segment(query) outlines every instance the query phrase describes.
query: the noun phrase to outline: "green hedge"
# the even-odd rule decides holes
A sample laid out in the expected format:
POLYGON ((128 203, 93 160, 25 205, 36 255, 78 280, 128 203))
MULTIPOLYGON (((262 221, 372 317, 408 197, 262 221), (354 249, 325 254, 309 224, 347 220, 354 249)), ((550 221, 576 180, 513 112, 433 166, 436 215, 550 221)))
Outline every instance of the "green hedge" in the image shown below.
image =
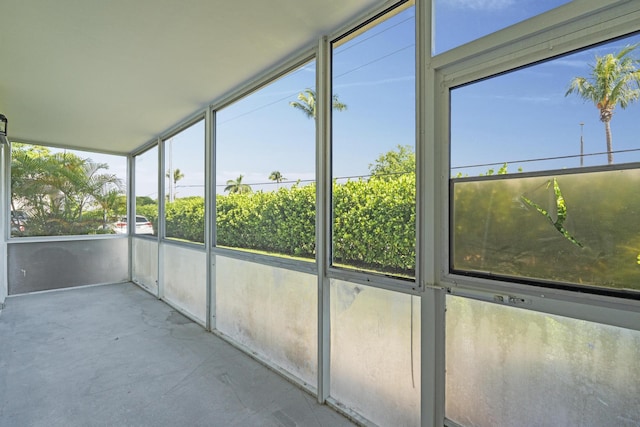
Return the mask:
POLYGON ((204 243, 204 225, 205 221, 204 208, 204 199, 201 197, 190 197, 178 199, 171 203, 167 203, 165 208, 166 212, 166 232, 168 237, 186 240, 200 243, 204 243))
POLYGON ((368 181, 350 181, 344 184, 334 184, 333 254, 334 262, 413 276, 415 267, 415 176, 411 174, 397 176, 390 180, 372 179, 368 181))
MULTIPOLYGON (((188 197, 175 200, 176 201, 165 204, 166 218, 166 231, 168 237, 200 243, 204 243, 204 199, 201 197, 188 197)), ((145 204, 136 208, 136 214, 144 216, 152 222, 155 231, 157 234, 158 226, 158 209, 156 204, 145 204)))
MULTIPOLYGON (((390 180, 350 181, 344 184, 334 184, 333 254, 337 263, 403 274, 412 276, 415 266, 415 181, 413 173, 390 180)), ((315 184, 302 187, 282 188, 275 192, 264 192, 223 195, 217 195, 217 221, 218 245, 258 250, 308 258, 315 258, 315 184)))
POLYGON ((259 250, 306 258, 315 258, 315 184, 302 187, 282 188, 274 192, 238 193, 226 195, 217 195, 216 201, 217 213, 217 245, 259 250))
MULTIPOLYGON (((334 219, 333 223, 334 243, 333 252, 336 263, 412 276, 415 266, 415 181, 413 173, 390 180, 360 180, 334 185, 334 219)), ((222 246, 256 250, 291 256, 313 259, 315 255, 315 184, 304 186, 295 186, 271 192, 220 194, 216 197, 217 217, 217 245, 222 246)), ((166 205, 167 236, 203 243, 204 231, 204 200, 199 197, 179 199, 166 205)), ((157 207, 152 204, 138 207, 137 213, 146 216, 157 231, 157 207)))
MULTIPOLYGON (((634 170, 548 177, 527 177, 502 180, 458 180, 453 188, 452 237, 452 260, 454 269, 599 286, 638 289, 637 278, 640 271, 640 238, 636 218, 640 208, 640 199, 635 194, 640 183, 640 173, 634 170), (557 202, 561 188, 562 202, 557 202), (558 229, 561 220, 564 228, 558 229)), ((415 182, 413 173, 387 180, 375 179, 350 181, 333 185, 333 260, 337 264, 408 276, 414 275, 415 265, 415 182)), ((282 188, 277 191, 217 195, 217 245, 312 259, 315 255, 315 184, 282 188)), ((204 202, 202 198, 180 199, 167 205, 167 228, 170 236, 198 242, 202 242, 204 222, 204 202)), ((138 212, 148 217, 157 229, 156 206, 142 206, 138 212)))

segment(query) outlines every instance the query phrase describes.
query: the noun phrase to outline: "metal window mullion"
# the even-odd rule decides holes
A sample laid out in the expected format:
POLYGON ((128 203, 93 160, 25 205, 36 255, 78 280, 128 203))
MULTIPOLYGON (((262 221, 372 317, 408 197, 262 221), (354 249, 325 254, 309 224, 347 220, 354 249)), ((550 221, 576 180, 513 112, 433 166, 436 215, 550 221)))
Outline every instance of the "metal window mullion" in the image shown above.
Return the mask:
POLYGON ((324 404, 330 393, 330 280, 326 273, 331 261, 331 140, 330 134, 331 130, 331 50, 327 36, 321 38, 318 45, 316 81, 317 102, 316 107, 316 243, 317 251, 316 255, 318 290, 318 315, 317 392, 317 401, 324 404))
POLYGON ((412 279, 408 280, 404 280, 400 278, 391 276, 384 276, 380 274, 369 274, 368 272, 355 269, 337 267, 327 266, 327 274, 330 279, 339 280, 362 285, 374 288, 387 290, 406 294, 417 295, 421 294, 422 288, 421 283, 417 282, 412 279))
MULTIPOLYGON (((135 157, 132 155, 127 155, 127 184, 126 189, 127 211, 127 224, 135 224, 134 220, 136 215, 136 204, 135 181, 135 157)), ((133 230, 129 225, 127 228, 128 250, 128 272, 129 280, 133 282, 134 267, 135 257, 134 259, 133 230)))
MULTIPOLYGON (((543 31, 531 32, 522 32, 520 25, 515 25, 494 35, 504 39, 503 43, 496 47, 482 49, 472 43, 463 50, 467 53, 456 60, 440 58, 434 59, 435 68, 445 72, 447 86, 454 87, 512 70, 572 52, 577 50, 636 32, 640 23, 640 4, 636 2, 619 2, 615 5, 610 5, 595 13, 590 13, 575 19, 569 19, 543 31), (513 36, 509 37, 512 32, 517 32, 513 36)), ((543 19, 541 15, 535 19, 543 19)))
POLYGON ((164 172, 165 156, 164 143, 159 137, 157 141, 158 153, 158 181, 157 185, 158 191, 158 218, 157 243, 158 262, 157 265, 157 296, 160 300, 164 298, 164 252, 162 246, 162 240, 165 236, 165 187, 164 172))
POLYGON ((421 298, 421 406, 421 427, 440 427, 444 424, 445 410, 445 305, 446 290, 434 287, 428 287, 421 298))
POLYGON ((11 161, 12 143, 8 142, 6 146, 2 144, 2 184, 0 190, 3 207, 2 218, 3 229, 2 242, 5 243, 11 238, 11 219, 10 215, 11 205, 11 161), (9 218, 6 217, 7 213, 9 211, 9 218))
POLYGON ((216 329, 216 313, 215 258, 212 249, 216 241, 216 217, 215 154, 215 111, 208 107, 205 117, 205 231, 204 242, 206 250, 206 262, 207 310, 206 329, 211 331, 216 329))
MULTIPOLYGON (((526 51, 533 45, 541 43, 546 45, 546 55, 561 53, 554 44, 549 42, 555 39, 567 37, 575 38, 579 29, 587 30, 587 34, 577 37, 582 38, 592 36, 601 37, 595 33, 606 34, 607 38, 618 37, 626 31, 607 21, 613 17, 622 17, 626 21, 638 8, 637 2, 633 0, 575 0, 486 35, 475 39, 436 55, 433 59, 434 68, 453 67, 460 69, 469 69, 468 62, 480 57, 506 58, 515 53, 518 57, 529 57, 533 61, 541 59, 531 57, 531 53, 526 51)), ((585 45, 593 42, 584 40, 585 45)))
POLYGON ((443 245, 443 226, 439 209, 442 204, 439 188, 443 171, 449 169, 439 161, 439 154, 443 151, 439 120, 447 119, 444 114, 440 114, 445 107, 440 101, 441 95, 437 90, 437 74, 431 66, 432 38, 432 21, 433 5, 431 0, 416 0, 416 143, 416 189, 416 227, 417 231, 416 254, 416 281, 423 290, 421 301, 421 400, 420 411, 421 427, 440 427, 444 424, 445 408, 445 291, 438 287, 440 276, 438 269, 443 245))
POLYGON ((0 221, 2 223, 0 256, 2 256, 4 261, 1 269, 0 284, 0 308, 3 307, 5 299, 8 294, 8 240, 11 234, 10 218, 11 202, 11 176, 10 172, 11 164, 11 143, 1 144, 1 164, 2 172, 0 190, 1 206, 0 221))

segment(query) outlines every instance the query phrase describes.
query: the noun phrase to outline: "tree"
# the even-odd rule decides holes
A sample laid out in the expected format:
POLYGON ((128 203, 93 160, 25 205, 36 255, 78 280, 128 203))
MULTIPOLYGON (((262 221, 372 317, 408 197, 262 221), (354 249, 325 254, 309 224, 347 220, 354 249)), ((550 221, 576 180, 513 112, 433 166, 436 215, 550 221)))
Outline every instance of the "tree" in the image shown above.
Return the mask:
POLYGON ((156 205, 156 201, 150 197, 146 196, 136 196, 136 206, 139 207, 149 205, 156 205))
MULTIPOLYGON (((181 171, 179 168, 177 168, 173 170, 173 177, 172 179, 174 184, 178 184, 176 183, 185 177, 185 175, 181 171)), ((169 170, 166 174, 167 179, 168 178, 171 178, 169 170)))
POLYGON ((226 183, 227 185, 224 190, 225 192, 234 193, 248 193, 252 192, 250 185, 242 183, 243 176, 242 174, 235 180, 228 180, 226 183))
POLYGON ((82 234, 91 231, 95 225, 92 221, 83 219, 84 211, 89 207, 99 206, 101 197, 110 190, 121 191, 122 185, 121 180, 115 175, 103 172, 109 168, 107 164, 94 162, 88 158, 82 158, 75 154, 66 152, 52 153, 49 149, 22 144, 12 144, 11 171, 12 176, 11 197, 12 210, 25 210, 29 216, 28 235, 82 234))
POLYGON ((613 157, 612 138, 610 124, 615 108, 618 104, 623 109, 640 98, 640 70, 638 69, 639 61, 629 55, 638 45, 626 46, 616 54, 609 54, 595 57, 595 65, 591 65, 591 73, 586 77, 576 77, 571 81, 565 96, 575 93, 585 100, 593 102, 600 112, 600 120, 604 123, 608 158, 608 164, 613 164, 613 157))
POLYGON ((286 178, 282 176, 281 172, 279 171, 274 171, 270 174, 269 178, 270 180, 275 181, 278 183, 282 182, 282 181, 286 180, 286 178))
MULTIPOLYGON (((126 199, 122 197, 120 190, 116 188, 108 188, 106 187, 101 194, 96 195, 95 200, 102 210, 102 229, 105 230, 109 227, 107 225, 110 219, 115 219, 122 210, 123 207, 126 203, 126 199)), ((125 207, 125 214, 126 212, 126 205, 125 207)))
POLYGON ((97 163, 93 162, 89 159, 83 159, 85 160, 81 167, 77 183, 79 187, 77 191, 81 194, 79 208, 79 218, 82 219, 82 210, 88 205, 95 203, 100 204, 99 200, 106 194, 112 192, 115 194, 122 194, 124 190, 124 186, 122 180, 118 178, 115 174, 98 173, 109 168, 108 164, 104 163, 97 163))
POLYGON ((277 188, 279 188, 279 183, 287 179, 280 173, 282 172, 278 171, 274 171, 269 175, 269 179, 276 182, 277 184, 277 188))
POLYGON ((185 177, 184 173, 181 172, 179 168, 174 169, 172 174, 170 169, 165 175, 170 181, 170 188, 169 201, 173 203, 175 196, 177 193, 175 190, 178 181, 179 181, 185 177))
POLYGON ((398 145, 395 149, 380 155, 373 164, 369 164, 369 168, 372 178, 388 180, 406 174, 415 173, 416 162, 415 158, 415 154, 411 146, 407 145, 398 145))
MULTIPOLYGON (((299 93, 297 97, 298 101, 291 101, 289 105, 301 111, 309 118, 316 118, 316 92, 312 89, 308 88, 299 93)), ((332 108, 337 111, 343 111, 347 109, 347 105, 341 102, 337 94, 333 94, 332 108)))

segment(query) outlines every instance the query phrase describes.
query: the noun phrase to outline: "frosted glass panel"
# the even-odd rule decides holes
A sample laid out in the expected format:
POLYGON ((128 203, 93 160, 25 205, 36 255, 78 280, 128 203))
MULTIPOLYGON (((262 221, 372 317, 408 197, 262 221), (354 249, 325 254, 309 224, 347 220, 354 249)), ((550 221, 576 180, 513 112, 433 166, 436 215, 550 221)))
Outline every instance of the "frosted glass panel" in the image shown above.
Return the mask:
POLYGON ((197 250, 171 245, 162 245, 163 254, 164 286, 164 299, 191 315, 202 323, 206 322, 206 253, 202 250, 197 250))
POLYGON ((82 240, 33 242, 8 245, 6 264, 8 269, 8 291, 10 295, 87 285, 124 282, 128 281, 128 240, 123 238, 116 239, 82 240))
POLYGON ((133 238, 133 257, 132 278, 134 282, 146 288, 157 295, 158 250, 157 241, 148 239, 137 238, 133 238))
POLYGON ((640 426, 640 332, 562 317, 549 315, 450 296, 447 300, 446 359, 446 417, 464 426, 640 426))
POLYGON ((315 275, 218 256, 216 256, 216 303, 217 329, 287 371, 315 387, 316 383, 317 337, 317 279, 315 275))
POLYGON ((331 280, 331 396, 380 426, 419 426, 420 420, 420 302, 417 297, 385 290, 353 284, 337 280, 331 280))
POLYGON ((623 170, 526 177, 513 176, 506 179, 453 180, 453 249, 452 266, 453 270, 484 274, 518 277, 573 283, 580 286, 611 288, 627 291, 639 291, 640 237, 638 233, 637 217, 640 207, 637 190, 640 183, 640 168, 623 170))

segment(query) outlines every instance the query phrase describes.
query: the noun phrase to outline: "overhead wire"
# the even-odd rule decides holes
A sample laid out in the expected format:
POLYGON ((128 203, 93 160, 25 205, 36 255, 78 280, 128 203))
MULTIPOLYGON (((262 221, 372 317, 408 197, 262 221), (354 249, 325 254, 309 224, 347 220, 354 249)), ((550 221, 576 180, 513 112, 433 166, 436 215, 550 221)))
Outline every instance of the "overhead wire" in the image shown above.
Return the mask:
MULTIPOLYGON (((304 90, 298 90, 283 97, 257 107, 222 121, 215 123, 218 125, 222 125, 253 113, 286 100, 291 99, 303 91, 304 90)), ((339 78, 394 55, 400 52, 415 46, 415 43, 413 43, 393 51, 387 54, 376 58, 369 62, 360 65, 341 74, 334 77, 335 78, 339 78)), ((340 52, 336 52, 336 56, 341 54, 356 46, 376 37, 402 24, 415 18, 412 16, 390 26, 370 36, 351 44, 347 47, 341 49, 340 52)), ((303 66, 288 75, 292 75, 300 72, 304 70, 303 66)))

